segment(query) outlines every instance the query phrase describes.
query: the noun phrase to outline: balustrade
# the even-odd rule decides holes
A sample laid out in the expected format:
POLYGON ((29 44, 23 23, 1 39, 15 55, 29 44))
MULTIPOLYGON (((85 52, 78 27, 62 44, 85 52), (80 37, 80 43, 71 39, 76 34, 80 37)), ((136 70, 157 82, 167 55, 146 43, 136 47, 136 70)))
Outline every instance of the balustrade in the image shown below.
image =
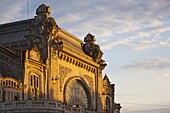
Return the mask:
POLYGON ((76 108, 67 106, 62 104, 58 102, 50 101, 38 101, 32 100, 28 100, 26 101, 18 101, 8 102, 0 103, 0 113, 23 113, 21 112, 28 113, 36 112, 40 113, 43 112, 41 113, 46 113, 50 111, 50 113, 63 113, 61 112, 68 113, 97 113, 93 111, 88 111, 84 109, 80 108, 76 108))

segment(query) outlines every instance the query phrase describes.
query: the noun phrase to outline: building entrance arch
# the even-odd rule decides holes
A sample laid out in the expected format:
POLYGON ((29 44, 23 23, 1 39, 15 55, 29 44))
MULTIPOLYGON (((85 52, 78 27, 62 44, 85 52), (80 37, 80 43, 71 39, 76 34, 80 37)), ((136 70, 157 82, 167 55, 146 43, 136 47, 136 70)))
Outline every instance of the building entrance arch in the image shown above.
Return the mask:
POLYGON ((90 90, 88 86, 84 80, 82 78, 78 77, 70 77, 72 78, 68 79, 65 85, 64 90, 64 100, 67 105, 74 107, 78 107, 90 110, 91 108, 91 99, 90 90))

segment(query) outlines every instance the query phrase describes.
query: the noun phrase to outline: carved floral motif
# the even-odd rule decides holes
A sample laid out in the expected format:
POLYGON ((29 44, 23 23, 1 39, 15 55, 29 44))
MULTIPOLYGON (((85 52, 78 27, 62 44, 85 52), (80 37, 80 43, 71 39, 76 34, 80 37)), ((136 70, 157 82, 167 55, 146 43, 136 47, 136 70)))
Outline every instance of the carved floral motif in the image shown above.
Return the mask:
POLYGON ((72 70, 70 68, 60 65, 59 66, 59 72, 60 80, 59 78, 60 87, 60 91, 62 91, 63 84, 64 82, 64 78, 68 75, 66 74, 71 73, 72 70))

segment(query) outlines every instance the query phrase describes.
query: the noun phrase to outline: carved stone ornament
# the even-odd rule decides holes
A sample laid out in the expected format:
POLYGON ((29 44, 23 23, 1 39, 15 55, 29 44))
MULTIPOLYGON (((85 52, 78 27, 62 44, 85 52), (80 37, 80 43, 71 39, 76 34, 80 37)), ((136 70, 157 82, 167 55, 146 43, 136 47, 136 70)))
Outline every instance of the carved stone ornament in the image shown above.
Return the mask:
POLYGON ((48 39, 52 36, 54 37, 56 34, 58 30, 58 27, 54 19, 49 15, 51 11, 49 6, 47 6, 44 4, 43 4, 39 6, 36 11, 37 16, 35 16, 31 26, 31 41, 32 45, 37 47, 40 50, 42 59, 45 59, 47 57, 48 49, 47 50, 48 43, 48 39))
POLYGON ((90 90, 91 88, 91 94, 92 98, 94 98, 93 93, 94 93, 93 89, 94 87, 93 82, 93 78, 87 75, 83 75, 83 79, 84 78, 88 81, 89 85, 88 83, 90 90))
POLYGON ((103 79, 104 85, 110 87, 110 81, 107 75, 105 75, 103 79))
POLYGON ((40 54, 39 50, 35 47, 31 49, 29 53, 29 58, 34 60, 38 61, 42 60, 40 58, 40 54))
POLYGON ((84 53, 93 58, 93 60, 102 66, 101 70, 102 68, 103 70, 106 65, 102 59, 103 52, 101 51, 100 46, 94 43, 96 40, 95 36, 93 36, 93 35, 89 33, 89 35, 88 33, 84 39, 85 44, 82 44, 82 48, 84 52, 84 53))
POLYGON ((53 38, 52 43, 52 49, 53 47, 52 52, 52 56, 55 60, 57 58, 58 54, 57 53, 63 49, 63 43, 59 37, 55 37, 57 38, 53 38))
POLYGON ((55 38, 52 40, 52 46, 54 50, 62 50, 63 48, 63 43, 59 37, 55 38))
POLYGON ((62 91, 63 83, 64 83, 64 79, 67 75, 69 72, 70 74, 72 70, 70 68, 60 65, 59 66, 59 72, 60 80, 59 78, 60 86, 60 91, 62 91))

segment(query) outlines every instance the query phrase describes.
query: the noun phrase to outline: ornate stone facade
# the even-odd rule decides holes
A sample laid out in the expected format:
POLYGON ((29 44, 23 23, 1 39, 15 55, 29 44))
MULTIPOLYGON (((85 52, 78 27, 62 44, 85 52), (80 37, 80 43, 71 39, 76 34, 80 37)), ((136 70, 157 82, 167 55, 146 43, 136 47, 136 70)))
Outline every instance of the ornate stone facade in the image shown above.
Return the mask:
POLYGON ((65 77, 66 79, 67 74, 71 73, 71 69, 67 67, 60 65, 59 66, 59 74, 60 78, 59 76, 60 88, 61 93, 62 91, 63 84, 64 82, 65 77))
POLYGON ((105 68, 106 64, 102 57, 103 53, 101 50, 99 45, 95 44, 96 38, 90 33, 84 38, 84 42, 60 28, 58 26, 54 18, 50 17, 51 8, 43 4, 36 9, 36 16, 32 19, 16 22, 0 25, 0 103, 0 112, 3 113, 61 113, 70 113, 116 113, 120 112, 121 105, 114 102, 114 84, 110 83, 109 79, 106 75, 102 79, 102 70, 105 68))

